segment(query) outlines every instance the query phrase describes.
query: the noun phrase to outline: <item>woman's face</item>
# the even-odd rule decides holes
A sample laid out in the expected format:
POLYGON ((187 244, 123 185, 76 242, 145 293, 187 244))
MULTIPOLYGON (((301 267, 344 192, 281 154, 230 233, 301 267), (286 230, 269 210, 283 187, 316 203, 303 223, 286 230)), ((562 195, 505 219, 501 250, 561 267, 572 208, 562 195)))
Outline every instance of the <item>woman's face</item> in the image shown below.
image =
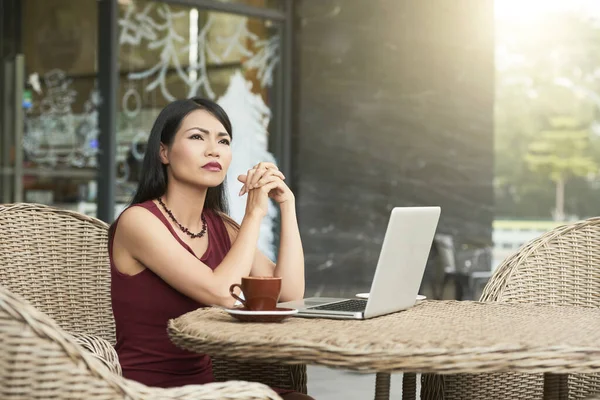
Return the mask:
POLYGON ((195 110, 186 116, 175 136, 172 145, 169 147, 162 143, 160 155, 162 163, 168 166, 172 178, 192 186, 215 187, 223 182, 231 162, 232 154, 230 145, 231 138, 222 124, 211 114, 204 110, 195 110))

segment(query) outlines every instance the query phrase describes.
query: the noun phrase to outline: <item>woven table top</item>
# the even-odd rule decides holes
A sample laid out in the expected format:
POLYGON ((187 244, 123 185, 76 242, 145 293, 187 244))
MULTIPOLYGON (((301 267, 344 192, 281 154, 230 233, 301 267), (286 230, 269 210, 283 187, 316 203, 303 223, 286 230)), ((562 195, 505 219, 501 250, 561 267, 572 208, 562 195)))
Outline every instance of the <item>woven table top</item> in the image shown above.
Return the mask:
POLYGON ((600 371, 600 308, 560 307, 525 304, 466 302, 450 301, 425 301, 408 310, 368 320, 343 320, 291 318, 279 323, 242 323, 234 319, 223 310, 216 308, 199 309, 170 321, 168 329, 172 341, 179 347, 196 352, 241 360, 334 366, 365 372, 475 373, 511 371, 534 373, 588 373, 600 371))

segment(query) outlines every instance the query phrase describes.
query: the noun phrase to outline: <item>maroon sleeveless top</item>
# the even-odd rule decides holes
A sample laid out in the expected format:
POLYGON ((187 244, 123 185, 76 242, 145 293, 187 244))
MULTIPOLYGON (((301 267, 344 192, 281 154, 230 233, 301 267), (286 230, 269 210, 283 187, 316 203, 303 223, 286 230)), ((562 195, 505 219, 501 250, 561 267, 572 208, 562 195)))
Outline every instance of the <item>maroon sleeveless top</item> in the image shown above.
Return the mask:
MULTIPOLYGON (((112 252, 114 234, 110 237, 109 252, 111 267, 111 292, 113 313, 116 325, 116 349, 123 372, 123 376, 150 386, 163 387, 172 387, 213 382, 212 364, 209 356, 186 351, 175 346, 170 340, 167 333, 168 320, 205 306, 178 292, 148 268, 137 274, 132 276, 119 272, 114 263, 112 252)), ((229 235, 221 218, 212 210, 205 210, 204 215, 206 220, 209 244, 205 254, 199 259, 213 270, 219 265, 231 247, 229 235)), ((165 217, 152 200, 136 205, 147 209, 164 223, 171 233, 184 248, 197 257, 189 246, 181 240, 165 217)), ((113 227, 116 232, 118 218, 113 227)))

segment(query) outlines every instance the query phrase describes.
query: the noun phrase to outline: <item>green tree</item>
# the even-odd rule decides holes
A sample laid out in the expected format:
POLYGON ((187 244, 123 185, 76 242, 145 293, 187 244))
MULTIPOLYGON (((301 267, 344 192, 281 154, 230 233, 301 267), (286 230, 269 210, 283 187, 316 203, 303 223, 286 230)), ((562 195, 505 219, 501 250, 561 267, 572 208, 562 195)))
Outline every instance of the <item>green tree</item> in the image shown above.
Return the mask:
POLYGON ((496 208, 498 217, 547 218, 552 214, 561 219, 565 213, 583 216, 600 214, 600 205, 597 201, 600 191, 598 168, 600 161, 600 136, 596 127, 600 124, 600 24, 582 15, 564 13, 544 16, 533 21, 496 20, 496 101, 495 124, 495 164, 496 208))
POLYGON ((561 221, 565 219, 565 185, 569 179, 576 177, 585 177, 597 173, 599 166, 593 157, 590 142, 591 135, 589 129, 583 128, 573 117, 557 117, 549 119, 550 125, 549 129, 541 131, 530 144, 525 159, 531 171, 541 174, 544 178, 549 179, 556 185, 554 218, 561 221))

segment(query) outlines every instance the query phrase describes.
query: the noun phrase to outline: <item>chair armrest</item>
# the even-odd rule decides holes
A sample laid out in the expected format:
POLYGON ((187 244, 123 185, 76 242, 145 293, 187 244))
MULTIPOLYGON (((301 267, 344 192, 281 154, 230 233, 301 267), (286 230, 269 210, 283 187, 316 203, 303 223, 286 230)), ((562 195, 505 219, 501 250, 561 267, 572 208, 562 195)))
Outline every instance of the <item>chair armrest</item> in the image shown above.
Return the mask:
MULTIPOLYGON (((132 394, 131 390, 138 393, 140 398, 154 398, 180 400, 212 400, 216 399, 237 400, 281 400, 281 397, 268 386, 260 383, 240 381, 233 381, 213 383, 201 385, 189 385, 181 387, 166 389, 149 387, 130 380, 125 380, 128 394, 132 394)), ((77 343, 105 365, 113 373, 122 377, 122 372, 116 352, 111 344, 100 337, 82 334, 72 335, 77 343)))
MULTIPOLYGON (((140 394, 141 398, 152 398, 186 400, 213 400, 217 399, 230 400, 282 400, 280 396, 269 387, 259 383, 240 381, 229 381, 199 385, 191 385, 180 387, 167 389, 153 388, 141 385, 136 385, 136 391, 140 394)), ((132 381, 128 381, 129 386, 131 386, 132 381)))
POLYGON ((85 334, 73 334, 76 343, 92 354, 95 358, 99 359, 110 371, 122 377, 122 371, 117 354, 113 346, 107 341, 99 337, 85 334))

